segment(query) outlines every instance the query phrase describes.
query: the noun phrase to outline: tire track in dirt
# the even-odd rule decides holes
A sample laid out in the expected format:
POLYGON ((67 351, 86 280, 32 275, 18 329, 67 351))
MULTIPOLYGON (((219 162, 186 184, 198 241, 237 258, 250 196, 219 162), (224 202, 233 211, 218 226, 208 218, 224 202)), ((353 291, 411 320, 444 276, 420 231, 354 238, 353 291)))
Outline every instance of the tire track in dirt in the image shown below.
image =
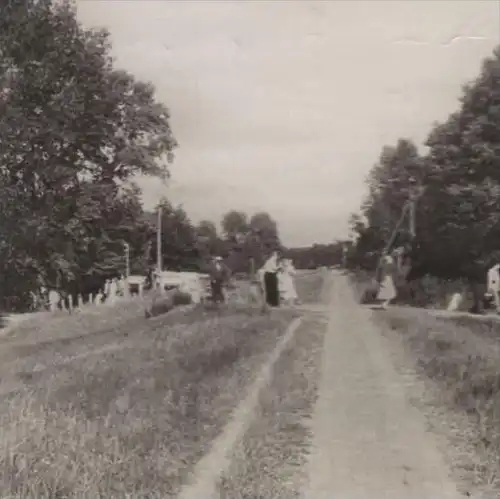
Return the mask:
POLYGON ((249 388, 247 395, 238 406, 222 433, 213 442, 211 450, 198 462, 193 473, 190 483, 182 489, 178 499, 198 499, 202 497, 210 498, 217 496, 217 483, 221 475, 229 468, 232 449, 245 433, 251 422, 259 401, 259 395, 271 380, 274 366, 287 346, 292 340, 303 318, 293 319, 285 334, 269 357, 256 379, 249 388))
POLYGON ((218 486, 219 497, 224 499, 285 497, 291 499, 298 496, 306 478, 304 472, 307 461, 311 437, 309 420, 312 414, 317 394, 317 383, 319 376, 320 359, 326 326, 326 321, 320 317, 306 317, 292 340, 274 366, 272 382, 262 391, 255 417, 241 441, 235 447, 230 468, 222 476, 218 486))
MULTIPOLYGON (((198 473, 190 488, 185 488, 180 498, 203 497, 275 497, 279 496, 296 497, 305 478, 304 471, 311 436, 308 428, 307 419, 311 416, 317 391, 317 381, 319 374, 319 357, 321 353, 325 328, 324 307, 317 305, 315 310, 303 309, 308 316, 290 327, 298 330, 278 346, 264 370, 266 374, 260 376, 260 388, 253 387, 248 397, 233 416, 232 423, 237 430, 228 427, 210 455, 205 456, 205 464, 199 463, 198 473)), ((326 273, 320 276, 321 289, 316 291, 317 300, 328 304, 332 284, 330 280, 325 281, 326 273)))

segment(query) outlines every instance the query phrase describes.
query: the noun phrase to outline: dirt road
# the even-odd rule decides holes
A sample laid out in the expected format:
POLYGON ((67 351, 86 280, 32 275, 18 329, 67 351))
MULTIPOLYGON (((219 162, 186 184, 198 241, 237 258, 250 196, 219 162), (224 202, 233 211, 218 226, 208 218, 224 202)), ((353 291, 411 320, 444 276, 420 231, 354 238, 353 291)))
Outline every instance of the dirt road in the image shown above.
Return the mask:
POLYGON ((395 370, 391 362, 390 347, 370 321, 370 311, 357 305, 345 276, 333 275, 336 284, 333 288, 332 306, 322 354, 322 374, 318 389, 319 395, 312 422, 313 444, 309 465, 309 482, 305 493, 306 497, 348 497, 352 499, 371 497, 418 498, 447 498, 458 497, 457 490, 451 480, 433 435, 427 433, 424 417, 409 402, 405 393, 405 380, 395 370))
POLYGON ((409 401, 405 388, 406 380, 395 370, 391 358, 391 346, 371 321, 370 311, 359 306, 355 300, 346 277, 338 273, 329 273, 325 279, 322 307, 311 307, 311 314, 305 314, 301 328, 294 324, 294 331, 288 335, 289 349, 269 357, 276 366, 269 365, 265 368, 274 375, 259 398, 253 395, 253 406, 234 413, 249 420, 239 426, 244 434, 234 435, 234 420, 228 427, 229 439, 222 435, 219 442, 231 442, 231 449, 219 444, 203 461, 210 463, 211 476, 204 470, 182 494, 183 498, 199 496, 201 483, 210 497, 294 497, 321 498, 334 497, 356 499, 370 497, 430 499, 460 497, 438 448, 437 438, 426 430, 425 418, 409 401))

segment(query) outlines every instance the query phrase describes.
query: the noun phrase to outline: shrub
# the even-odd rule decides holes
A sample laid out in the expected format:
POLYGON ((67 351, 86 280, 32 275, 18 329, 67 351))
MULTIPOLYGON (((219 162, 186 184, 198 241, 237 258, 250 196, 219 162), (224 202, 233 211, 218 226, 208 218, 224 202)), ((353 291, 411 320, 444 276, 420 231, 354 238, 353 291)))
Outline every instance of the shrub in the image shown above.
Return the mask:
POLYGON ((155 317, 167 313, 173 309, 174 307, 173 292, 164 296, 160 295, 157 295, 152 298, 152 301, 149 306, 146 306, 145 313, 145 318, 155 317))
POLYGON ((193 300, 191 294, 182 291, 176 290, 173 294, 172 298, 174 306, 187 305, 191 304, 193 300))

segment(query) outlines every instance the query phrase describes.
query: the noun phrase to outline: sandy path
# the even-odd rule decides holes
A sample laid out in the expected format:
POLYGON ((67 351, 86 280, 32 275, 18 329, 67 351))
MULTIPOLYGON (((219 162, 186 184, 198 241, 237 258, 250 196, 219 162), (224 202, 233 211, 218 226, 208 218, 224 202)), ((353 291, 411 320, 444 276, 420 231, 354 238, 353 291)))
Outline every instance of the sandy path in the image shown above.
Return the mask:
POLYGON ((309 484, 304 497, 365 499, 369 497, 402 499, 428 499, 460 497, 438 450, 437 438, 426 431, 424 416, 410 404, 405 396, 404 379, 393 367, 387 345, 370 319, 371 312, 357 304, 346 277, 337 273, 331 273, 334 281, 328 329, 325 340, 322 363, 322 378, 319 385, 319 396, 312 422, 313 448, 309 463, 309 484))

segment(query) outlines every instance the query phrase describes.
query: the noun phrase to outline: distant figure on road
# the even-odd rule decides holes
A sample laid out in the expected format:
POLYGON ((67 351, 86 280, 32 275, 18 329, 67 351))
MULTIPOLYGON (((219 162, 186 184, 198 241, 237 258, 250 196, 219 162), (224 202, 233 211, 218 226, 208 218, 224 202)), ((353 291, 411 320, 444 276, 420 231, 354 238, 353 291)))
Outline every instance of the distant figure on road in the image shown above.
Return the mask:
POLYGON ((211 286, 212 299, 214 303, 222 303, 225 301, 224 290, 224 284, 228 281, 230 272, 228 268, 224 263, 222 257, 218 256, 213 259, 209 271, 211 286))

